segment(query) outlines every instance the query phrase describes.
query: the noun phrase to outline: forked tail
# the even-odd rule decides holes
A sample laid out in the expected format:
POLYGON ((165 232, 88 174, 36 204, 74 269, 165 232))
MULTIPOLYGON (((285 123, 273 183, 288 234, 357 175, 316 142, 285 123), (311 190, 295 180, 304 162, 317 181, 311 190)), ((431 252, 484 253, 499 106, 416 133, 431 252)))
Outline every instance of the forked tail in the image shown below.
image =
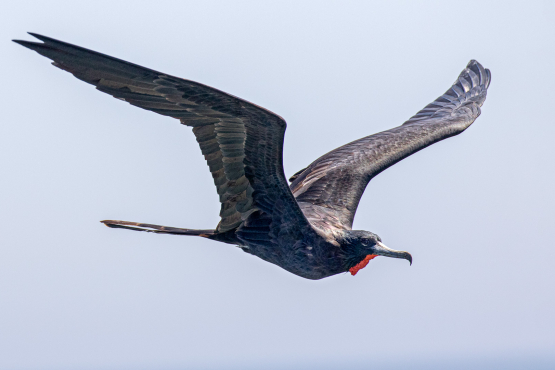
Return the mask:
POLYGON ((151 224, 133 222, 114 220, 103 220, 99 222, 103 222, 106 226, 113 228, 120 228, 138 231, 143 231, 147 232, 168 234, 179 235, 184 235, 199 236, 207 238, 214 235, 216 231, 213 229, 190 229, 170 227, 151 224))

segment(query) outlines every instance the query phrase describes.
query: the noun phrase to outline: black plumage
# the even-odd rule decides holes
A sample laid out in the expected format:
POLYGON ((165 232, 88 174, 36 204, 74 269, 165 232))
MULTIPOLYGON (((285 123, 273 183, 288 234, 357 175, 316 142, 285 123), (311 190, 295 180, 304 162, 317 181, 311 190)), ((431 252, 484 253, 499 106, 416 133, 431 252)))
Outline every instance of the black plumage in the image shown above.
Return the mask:
POLYGON ((369 181, 383 170, 412 154, 434 143, 460 133, 470 126, 479 115, 491 78, 489 71, 472 59, 448 91, 416 114, 401 126, 354 141, 324 155, 291 177, 289 186, 283 171, 282 152, 286 122, 278 115, 244 100, 202 84, 168 75, 83 48, 36 34, 30 34, 43 42, 14 41, 53 60, 53 64, 104 92, 138 107, 178 119, 183 124, 191 127, 211 172, 221 204, 220 221, 215 229, 197 230, 113 220, 101 221, 110 227, 169 234, 195 235, 239 246, 243 250, 305 278, 318 279, 348 271, 354 274, 376 255, 412 260, 410 253, 388 249, 378 236, 370 232, 351 229, 355 213, 362 195, 369 181))

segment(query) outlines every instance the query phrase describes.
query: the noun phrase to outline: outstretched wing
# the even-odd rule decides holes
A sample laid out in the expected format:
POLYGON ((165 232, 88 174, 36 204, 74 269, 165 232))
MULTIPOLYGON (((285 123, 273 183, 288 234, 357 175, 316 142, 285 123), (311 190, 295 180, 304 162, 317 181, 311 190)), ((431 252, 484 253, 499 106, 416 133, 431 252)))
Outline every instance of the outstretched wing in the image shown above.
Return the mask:
POLYGON ((221 202, 221 220, 216 230, 223 233, 238 227, 247 216, 256 211, 264 212, 274 219, 274 229, 281 228, 277 221, 287 216, 290 222, 283 228, 297 228, 309 225, 291 193, 283 172, 282 151, 286 123, 280 116, 239 98, 199 83, 171 76, 83 48, 36 34, 30 34, 44 42, 14 41, 54 61, 53 65, 69 72, 79 79, 95 86, 99 90, 138 107, 178 119, 187 126, 191 126, 212 174, 221 202))
POLYGON ((480 109, 486 98, 486 94, 491 78, 490 71, 483 68, 481 64, 472 59, 461 73, 457 80, 447 92, 420 111, 401 126, 357 140, 331 151, 318 159, 305 169, 298 172, 291 179, 291 189, 305 215, 312 224, 345 229, 350 229, 361 197, 368 183, 373 177, 399 161, 432 144, 460 133, 470 126, 480 114, 480 109))

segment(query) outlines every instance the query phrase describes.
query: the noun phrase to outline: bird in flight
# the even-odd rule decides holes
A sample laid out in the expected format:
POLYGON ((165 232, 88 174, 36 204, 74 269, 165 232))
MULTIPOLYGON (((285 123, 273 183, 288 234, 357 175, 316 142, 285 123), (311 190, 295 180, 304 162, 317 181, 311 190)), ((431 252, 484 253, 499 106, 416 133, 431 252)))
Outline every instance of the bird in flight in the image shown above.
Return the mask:
POLYGON ((407 259, 412 265, 412 256, 407 252, 390 249, 383 244, 381 238, 372 232, 352 229, 353 218, 362 195, 370 180, 384 170, 425 147, 462 132, 471 125, 480 114, 491 78, 490 71, 472 59, 452 86, 442 95, 400 126, 351 142, 329 152, 292 176, 288 183, 283 170, 283 145, 286 123, 280 116, 254 104, 203 84, 165 74, 87 49, 37 34, 29 33, 43 42, 13 41, 53 60, 53 65, 96 87, 100 91, 138 107, 177 119, 184 125, 191 127, 212 175, 221 205, 220 220, 215 229, 188 229, 125 221, 101 220, 108 227, 167 234, 198 236, 238 246, 245 251, 301 277, 317 280, 347 271, 354 275, 377 256, 407 259))

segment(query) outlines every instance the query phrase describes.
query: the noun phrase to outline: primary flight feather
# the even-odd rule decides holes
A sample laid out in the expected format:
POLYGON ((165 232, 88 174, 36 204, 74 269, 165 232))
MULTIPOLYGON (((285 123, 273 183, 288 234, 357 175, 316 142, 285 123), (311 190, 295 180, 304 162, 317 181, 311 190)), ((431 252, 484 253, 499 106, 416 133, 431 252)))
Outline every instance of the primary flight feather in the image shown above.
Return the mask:
POLYGON ((53 65, 71 73, 77 78, 95 86, 99 90, 138 107, 178 119, 183 124, 191 127, 211 172, 221 204, 220 221, 215 229, 196 230, 114 220, 101 221, 109 227, 178 235, 195 235, 238 246, 244 251, 257 256, 299 276, 310 279, 319 279, 349 271, 354 275, 377 255, 405 259, 413 263, 410 253, 387 248, 378 236, 368 231, 352 230, 352 222, 361 197, 369 181, 385 169, 427 146, 462 132, 479 116, 491 79, 490 71, 472 59, 447 92, 431 103, 399 127, 362 138, 331 151, 291 177, 289 186, 283 171, 282 151, 286 123, 281 117, 259 106, 205 85, 165 74, 77 46, 36 34, 30 34, 43 42, 13 41, 53 60, 53 65))

